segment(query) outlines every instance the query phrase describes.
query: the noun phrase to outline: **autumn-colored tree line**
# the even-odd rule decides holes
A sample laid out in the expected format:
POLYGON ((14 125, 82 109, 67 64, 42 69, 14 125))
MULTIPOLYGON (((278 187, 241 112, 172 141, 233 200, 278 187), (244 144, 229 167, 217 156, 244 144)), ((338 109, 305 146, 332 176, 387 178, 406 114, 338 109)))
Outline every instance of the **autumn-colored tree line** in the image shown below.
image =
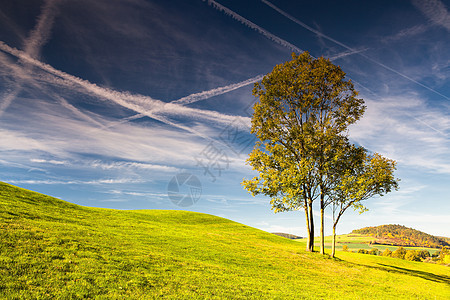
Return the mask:
MULTIPOLYGON (((379 255, 389 257, 398 258, 410 261, 420 261, 433 263, 450 264, 450 248, 444 246, 441 250, 437 251, 431 255, 429 251, 423 249, 419 250, 406 249, 401 246, 393 251, 387 248, 382 252, 376 248, 373 248, 369 250, 363 249, 359 249, 356 253, 375 255, 379 255)), ((347 245, 343 245, 343 251, 349 251, 347 245)))
POLYGON ((383 225, 372 227, 367 227, 355 230, 351 232, 360 234, 369 235, 375 237, 376 239, 375 243, 382 244, 386 244, 400 246, 413 246, 420 247, 439 248, 450 245, 447 241, 441 238, 410 228, 400 225, 394 225, 391 224, 387 225, 383 225))

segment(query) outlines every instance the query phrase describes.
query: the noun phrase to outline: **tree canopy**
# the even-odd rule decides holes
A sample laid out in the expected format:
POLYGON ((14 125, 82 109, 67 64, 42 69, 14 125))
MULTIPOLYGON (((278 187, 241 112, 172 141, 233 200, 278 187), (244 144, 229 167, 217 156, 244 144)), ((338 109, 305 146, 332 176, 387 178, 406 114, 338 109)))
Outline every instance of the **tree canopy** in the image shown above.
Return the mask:
POLYGON ((313 251, 314 224, 312 207, 315 200, 320 201, 321 219, 321 252, 323 253, 324 209, 340 196, 345 196, 347 200, 353 197, 359 197, 357 186, 351 183, 353 174, 362 180, 361 174, 355 175, 349 170, 356 166, 364 172, 370 170, 358 167, 364 162, 365 149, 359 149, 351 145, 347 137, 347 127, 360 119, 365 111, 364 101, 358 97, 352 82, 346 79, 342 69, 323 57, 315 59, 306 52, 299 55, 292 54, 292 60, 276 66, 253 88, 253 95, 259 99, 254 106, 251 132, 257 136, 258 140, 247 161, 259 174, 250 180, 243 179, 243 187, 254 195, 263 194, 271 198, 272 209, 276 212, 304 209, 308 234, 307 250, 313 251))

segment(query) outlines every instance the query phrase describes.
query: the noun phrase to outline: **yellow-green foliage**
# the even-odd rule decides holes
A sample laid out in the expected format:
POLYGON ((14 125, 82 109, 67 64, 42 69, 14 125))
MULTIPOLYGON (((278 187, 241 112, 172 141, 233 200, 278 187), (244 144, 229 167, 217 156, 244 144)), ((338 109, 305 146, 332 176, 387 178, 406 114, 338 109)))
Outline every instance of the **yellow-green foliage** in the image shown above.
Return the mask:
POLYGON ((399 258, 404 259, 406 254, 406 250, 402 247, 399 247, 399 248, 394 251, 393 251, 391 256, 395 258, 399 258))
POLYGON ((152 299, 156 298, 175 299, 450 299, 450 268, 435 264, 418 263, 372 255, 361 255, 341 251, 337 253, 339 259, 333 260, 317 253, 305 252, 301 243, 280 237, 228 220, 209 215, 190 212, 157 210, 127 211, 82 207, 53 198, 0 183, 0 299, 152 299))
POLYGON ((434 254, 438 256, 434 259, 434 260, 440 263, 449 264, 450 264, 450 248, 448 247, 444 247, 438 252, 434 254))
POLYGON ((382 254, 383 256, 387 256, 388 257, 392 256, 392 251, 390 249, 386 248, 382 254))
POLYGON ((421 259, 418 254, 415 250, 407 250, 405 255, 404 258, 405 260, 414 261, 421 261, 421 259))
POLYGON ((444 259, 443 260, 444 263, 446 264, 450 264, 450 253, 449 255, 445 255, 444 259))

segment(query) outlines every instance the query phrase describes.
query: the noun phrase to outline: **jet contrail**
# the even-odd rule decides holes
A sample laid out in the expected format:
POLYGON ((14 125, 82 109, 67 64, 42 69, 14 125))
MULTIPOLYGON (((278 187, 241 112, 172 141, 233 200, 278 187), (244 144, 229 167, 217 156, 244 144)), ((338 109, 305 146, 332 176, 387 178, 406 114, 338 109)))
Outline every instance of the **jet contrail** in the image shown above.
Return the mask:
MULTIPOLYGON (((292 16, 279 8, 270 2, 266 0, 261 0, 262 2, 290 20, 306 29, 316 34, 345 48, 350 51, 356 51, 356 50, 330 37, 311 27, 292 16)), ((432 92, 450 101, 450 98, 435 90, 427 86, 404 74, 384 64, 377 61, 366 55, 359 52, 358 54, 363 57, 376 64, 404 78, 432 92)))
MULTIPOLYGON (((220 87, 206 91, 201 92, 192 94, 181 98, 180 99, 171 101, 172 104, 185 105, 189 104, 208 99, 215 96, 221 95, 240 88, 251 84, 260 81, 265 75, 259 75, 254 77, 238 83, 232 84, 226 86, 220 87)), ((114 122, 105 127, 108 128, 121 124, 126 123, 132 120, 138 119, 147 116, 144 114, 139 113, 129 117, 121 119, 120 121, 114 122)))
POLYGON ((355 50, 351 51, 345 51, 341 53, 339 53, 329 58, 331 62, 332 61, 336 60, 340 58, 341 58, 355 54, 359 54, 360 53, 368 50, 368 48, 364 48, 364 49, 355 50))
POLYGON ((193 94, 187 96, 171 102, 171 103, 184 105, 211 98, 212 97, 226 93, 240 88, 251 84, 260 81, 265 75, 259 75, 254 77, 238 83, 232 84, 226 86, 220 87, 214 89, 193 94))
MULTIPOLYGON (((60 80, 64 81, 63 85, 67 86, 76 91, 80 91, 79 87, 84 91, 89 93, 111 101, 121 106, 136 112, 162 121, 166 120, 160 114, 168 114, 174 116, 185 116, 193 118, 199 118, 226 125, 237 119, 236 116, 228 115, 213 111, 204 110, 187 107, 178 104, 168 103, 145 96, 137 94, 132 94, 128 92, 120 92, 107 88, 101 87, 86 80, 79 78, 56 69, 49 65, 32 58, 24 52, 9 46, 0 40, 0 50, 19 58, 25 62, 35 66, 48 73, 56 77, 52 82, 54 84, 60 84, 60 80)), ((246 124, 250 123, 247 117, 237 117, 243 119, 246 124)), ((167 125, 172 125, 175 123, 171 122, 167 125)))
POLYGON ((102 128, 105 127, 105 126, 96 120, 86 114, 82 112, 78 109, 69 103, 67 100, 60 96, 56 94, 51 95, 51 96, 57 99, 63 107, 69 110, 73 113, 81 118, 98 126, 102 128))
POLYGON ((34 58, 38 58, 42 47, 47 41, 50 35, 54 20, 57 11, 56 6, 57 0, 49 0, 43 6, 41 15, 38 18, 36 27, 32 30, 29 36, 26 40, 24 44, 24 50, 29 56, 34 58))
POLYGON ((295 52, 300 53, 304 51, 292 44, 282 39, 271 33, 245 18, 224 6, 213 0, 207 0, 208 4, 212 6, 216 9, 223 12, 227 15, 231 16, 234 19, 265 36, 267 38, 281 45, 290 49, 295 52))
MULTIPOLYGON (((48 0, 43 6, 41 15, 38 17, 36 26, 31 32, 28 38, 24 42, 24 50, 30 57, 38 59, 39 57, 42 46, 46 43, 50 35, 56 13, 56 2, 59 0, 48 0)), ((15 89, 8 94, 3 98, 3 101, 0 105, 0 117, 6 109, 10 106, 12 102, 21 91, 23 85, 26 80, 21 76, 15 84, 15 89)), ((31 70, 29 66, 25 66, 24 73, 29 73, 31 70)), ((23 62, 19 60, 19 65, 23 62)))

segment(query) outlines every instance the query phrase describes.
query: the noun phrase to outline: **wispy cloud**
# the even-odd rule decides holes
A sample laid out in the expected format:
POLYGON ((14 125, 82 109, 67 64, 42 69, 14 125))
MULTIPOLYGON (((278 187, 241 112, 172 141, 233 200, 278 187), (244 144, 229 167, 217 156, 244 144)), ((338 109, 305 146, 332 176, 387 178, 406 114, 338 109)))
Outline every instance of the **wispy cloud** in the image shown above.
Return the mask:
MULTIPOLYGON (((6 120, 12 124, 22 123, 20 128, 13 127, 9 129, 0 129, 0 149, 10 157, 14 153, 26 153, 33 159, 43 159, 47 164, 49 160, 69 162, 72 168, 87 166, 92 163, 92 167, 103 169, 129 169, 170 171, 174 165, 182 166, 195 163, 193 158, 201 152, 205 146, 204 140, 192 136, 183 131, 174 130, 161 124, 154 124, 150 126, 143 126, 136 123, 126 123, 117 125, 113 130, 105 130, 97 127, 93 124, 77 118, 68 118, 64 108, 57 103, 48 103, 44 100, 34 99, 33 103, 28 101, 27 109, 19 108, 22 114, 9 114, 6 120), (86 159, 80 160, 78 156, 92 154, 104 156, 117 161, 117 164, 86 159), (28 121, 23 123, 24 119, 28 121)), ((204 132, 203 135, 209 135, 208 125, 198 125, 196 130, 204 132)), ((107 123, 104 118, 98 117, 99 123, 107 123)))
MULTIPOLYGON (((197 93, 194 93, 176 100, 171 101, 170 103, 175 104, 182 105, 186 105, 190 104, 204 100, 230 92, 249 85, 259 81, 265 76, 263 75, 259 75, 240 82, 228 85, 197 93)), ((105 127, 108 128, 134 120, 147 116, 145 114, 139 113, 138 114, 128 117, 122 119, 114 122, 105 127)), ((244 127, 243 130, 249 129, 244 127)))
POLYGON ((42 46, 46 43, 50 36, 51 31, 57 11, 57 4, 60 0, 47 0, 44 4, 42 8, 41 15, 38 17, 36 26, 31 32, 29 36, 24 43, 24 51, 31 57, 35 58, 39 58, 40 53, 42 46))
POLYGON ((10 161, 5 161, 7 160, 0 159, 0 164, 4 166, 15 168, 24 169, 29 171, 33 170, 37 170, 43 172, 45 172, 45 170, 40 168, 32 167, 32 166, 21 163, 14 162, 10 161))
POLYGON ((94 161, 89 163, 90 167, 100 168, 105 170, 118 169, 126 169, 124 168, 133 169, 150 170, 162 172, 170 172, 172 173, 179 172, 181 169, 164 165, 159 165, 147 163, 133 162, 124 162, 118 161, 110 163, 106 163, 99 161, 94 161))
POLYGON ((43 164, 47 164, 68 167, 74 168, 77 167, 81 167, 98 168, 104 170, 118 170, 131 169, 148 170, 162 172, 169 172, 173 173, 181 171, 180 169, 175 167, 164 165, 153 164, 149 163, 133 162, 118 161, 110 162, 106 162, 98 160, 91 161, 87 160, 79 161, 75 161, 71 162, 66 160, 41 159, 33 158, 29 161, 33 163, 43 164))
POLYGON ((267 222, 261 222, 256 225, 256 227, 264 231, 272 233, 284 233, 293 234, 301 236, 305 236, 306 234, 306 228, 302 226, 290 226, 274 224, 271 224, 267 222))
POLYGON ((427 107, 426 102, 415 95, 410 94, 404 96, 380 98, 376 99, 370 98, 366 100, 367 108, 364 118, 350 128, 350 137, 360 144, 373 151, 379 152, 398 161, 401 165, 417 168, 433 173, 450 174, 450 164, 448 160, 450 143, 448 137, 450 133, 450 123, 444 111, 427 107))
MULTIPOLYGON (((110 100, 123 107, 155 119, 162 122, 182 129, 193 133, 199 136, 199 133, 183 125, 174 122, 167 119, 165 115, 190 117, 193 118, 200 118, 213 123, 218 123, 222 125, 227 125, 238 117, 220 113, 218 112, 191 108, 172 103, 166 103, 162 101, 154 99, 150 97, 126 92, 120 92, 107 88, 101 87, 86 80, 74 76, 58 70, 49 65, 32 58, 24 52, 11 47, 0 41, 0 49, 5 52, 20 58, 29 63, 55 76, 52 83, 59 84, 61 80, 66 81, 64 85, 69 85, 72 89, 81 92, 89 93, 95 96, 110 100)), ((250 125, 250 120, 244 117, 237 118, 242 118, 250 125)))
POLYGON ((142 183, 147 181, 140 179, 134 179, 122 178, 120 179, 102 179, 86 181, 72 180, 64 181, 66 180, 5 180, 9 183, 14 184, 20 184, 41 185, 91 185, 114 184, 119 184, 138 183, 142 183))
POLYGON ((167 193, 162 193, 144 192, 140 192, 124 190, 112 190, 110 191, 104 192, 108 194, 119 195, 126 195, 140 197, 152 197, 152 199, 167 199, 167 193))
POLYGON ((104 125, 93 118, 84 113, 79 109, 72 105, 65 99, 59 95, 53 94, 52 97, 58 100, 62 106, 63 107, 67 109, 75 115, 83 120, 87 121, 99 127, 100 127, 104 128, 105 126, 104 125))
POLYGON ((18 151, 33 151, 31 150, 40 151, 51 152, 53 148, 46 143, 46 142, 38 140, 23 133, 18 132, 4 129, 0 129, 0 135, 1 139, 0 146, 0 150, 9 151, 13 150, 18 151))
POLYGON ((39 163, 58 165, 67 165, 68 163, 67 161, 53 160, 37 159, 30 159, 30 162, 39 163))
POLYGON ((413 37, 423 33, 427 30, 429 26, 420 24, 422 25, 416 25, 402 30, 393 35, 389 36, 383 37, 382 41, 388 43, 395 41, 398 41, 407 38, 413 37))
MULTIPOLYGON (((43 5, 41 14, 37 20, 37 24, 28 37, 24 42, 24 52, 30 57, 38 59, 39 57, 42 46, 46 43, 50 35, 55 16, 57 12, 56 5, 59 0, 47 0, 43 5)), ((13 101, 22 90, 22 85, 28 80, 28 76, 22 76, 26 73, 30 73, 31 70, 30 65, 25 65, 23 70, 18 71, 17 75, 21 75, 15 83, 15 86, 13 90, 3 97, 3 101, 0 104, 0 117, 6 109, 10 106, 13 101)), ((18 64, 22 65, 23 63, 20 59, 18 64)))
POLYGON ((426 16, 434 23, 441 26, 450 31, 450 13, 444 3, 438 0, 413 0, 413 4, 426 16))

